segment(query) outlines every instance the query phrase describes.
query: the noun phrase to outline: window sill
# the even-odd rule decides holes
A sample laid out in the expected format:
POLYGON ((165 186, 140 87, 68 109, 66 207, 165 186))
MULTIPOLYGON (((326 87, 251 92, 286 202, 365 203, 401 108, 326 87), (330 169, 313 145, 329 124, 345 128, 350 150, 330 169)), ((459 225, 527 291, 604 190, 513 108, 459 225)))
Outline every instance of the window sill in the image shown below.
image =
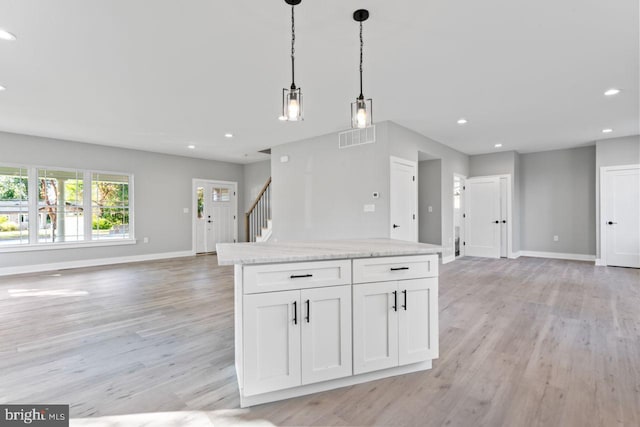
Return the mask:
POLYGON ((52 243, 38 244, 30 244, 0 247, 0 253, 15 252, 24 252, 44 250, 50 250, 69 249, 93 247, 122 246, 120 245, 133 245, 137 243, 137 241, 134 237, 133 239, 125 239, 110 241, 94 241, 72 242, 66 242, 51 244, 52 243))

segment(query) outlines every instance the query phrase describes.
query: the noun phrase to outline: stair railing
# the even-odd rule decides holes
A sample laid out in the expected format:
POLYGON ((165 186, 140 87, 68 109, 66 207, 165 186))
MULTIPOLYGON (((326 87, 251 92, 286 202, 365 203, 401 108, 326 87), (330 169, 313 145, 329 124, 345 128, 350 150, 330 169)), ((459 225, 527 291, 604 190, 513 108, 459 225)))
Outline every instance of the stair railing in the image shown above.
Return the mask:
POLYGON ((252 205, 245 215, 245 235, 248 242, 255 242, 257 236, 261 234, 263 228, 267 228, 268 222, 271 218, 271 192, 270 187, 272 179, 270 177, 265 184, 252 205))

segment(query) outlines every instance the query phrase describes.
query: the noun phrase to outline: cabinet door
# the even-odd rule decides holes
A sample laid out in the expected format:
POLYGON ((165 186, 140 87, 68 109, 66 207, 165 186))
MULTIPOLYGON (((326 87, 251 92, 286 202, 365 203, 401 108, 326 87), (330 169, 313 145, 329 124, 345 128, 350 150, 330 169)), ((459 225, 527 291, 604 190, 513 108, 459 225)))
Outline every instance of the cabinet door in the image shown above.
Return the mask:
POLYGON ((438 283, 437 278, 426 278, 398 282, 399 313, 399 364, 403 365, 437 358, 439 350, 438 343, 438 283))
POLYGON ((396 299, 399 303, 399 297, 393 293, 397 291, 397 282, 380 282, 353 286, 353 328, 354 374, 358 374, 393 367, 398 365, 398 316, 396 299))
POLYGON ((246 295, 244 295, 244 395, 248 396, 301 385, 300 336, 300 290, 246 295))
POLYGON ((302 354, 302 384, 308 384, 352 375, 351 306, 351 286, 341 286, 301 290, 302 354))

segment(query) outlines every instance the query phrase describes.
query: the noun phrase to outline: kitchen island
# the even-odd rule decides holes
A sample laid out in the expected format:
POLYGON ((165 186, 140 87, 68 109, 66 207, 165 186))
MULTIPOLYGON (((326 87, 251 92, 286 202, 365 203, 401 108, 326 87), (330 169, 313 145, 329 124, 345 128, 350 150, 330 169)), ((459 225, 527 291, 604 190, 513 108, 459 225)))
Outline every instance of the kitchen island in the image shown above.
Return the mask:
POLYGON ((387 377, 430 369, 438 354, 438 253, 442 251, 439 246, 385 239, 217 244, 218 264, 235 266, 235 362, 242 408, 249 406, 337 388, 387 377))

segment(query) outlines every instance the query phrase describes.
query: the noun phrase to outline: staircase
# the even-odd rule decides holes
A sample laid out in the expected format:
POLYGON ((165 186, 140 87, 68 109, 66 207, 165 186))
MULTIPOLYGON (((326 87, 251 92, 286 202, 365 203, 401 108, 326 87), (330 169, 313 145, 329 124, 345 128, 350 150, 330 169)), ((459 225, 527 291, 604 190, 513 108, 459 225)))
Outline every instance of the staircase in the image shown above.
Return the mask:
POLYGON ((263 242, 268 241, 272 233, 271 206, 271 176, 265 184, 252 205, 245 215, 245 234, 248 242, 263 242))

